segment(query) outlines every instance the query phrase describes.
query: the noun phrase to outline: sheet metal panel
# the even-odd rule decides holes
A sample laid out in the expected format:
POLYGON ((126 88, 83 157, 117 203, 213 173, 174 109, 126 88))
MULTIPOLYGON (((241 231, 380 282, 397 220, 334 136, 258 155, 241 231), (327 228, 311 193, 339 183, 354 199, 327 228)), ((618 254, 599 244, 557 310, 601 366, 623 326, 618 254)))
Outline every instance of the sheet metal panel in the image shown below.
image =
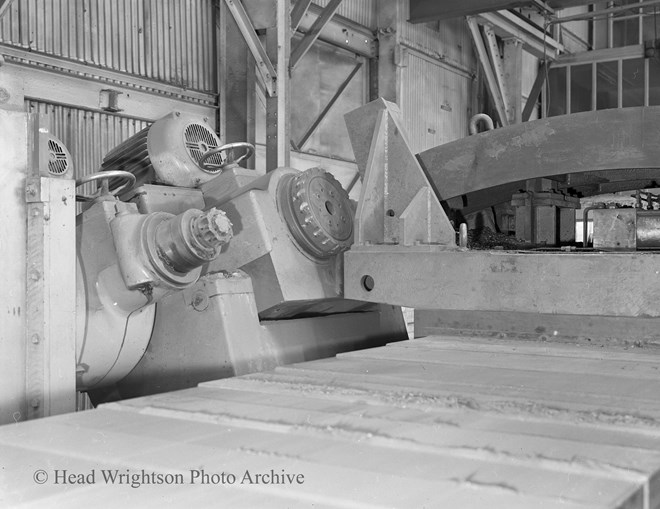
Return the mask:
POLYGON ((448 62, 468 70, 476 70, 476 64, 469 30, 463 17, 422 24, 413 24, 406 21, 408 13, 408 6, 409 0, 404 0, 401 9, 404 14, 400 22, 400 30, 402 42, 430 55, 442 58, 448 62))
MULTIPOLYGON (((376 27, 376 10, 377 0, 343 0, 336 14, 369 28, 374 30, 376 27)), ((313 3, 322 7, 326 6, 329 0, 315 0, 313 3)))
POLYGON ((444 66, 439 62, 409 49, 405 67, 401 67, 401 108, 406 122, 412 150, 416 153, 467 136, 468 130, 470 95, 472 83, 471 79, 444 66))
POLYGON ((164 499, 172 506, 206 506, 219 500, 231 507, 332 507, 649 508, 659 504, 660 442, 660 357, 657 352, 469 338, 429 337, 276 369, 272 372, 210 382, 193 389, 132 400, 81 413, 0 427, 0 503, 33 502, 41 505, 115 507, 125 501, 136 507, 161 507, 164 499), (181 476, 175 484, 114 485, 103 480, 102 469, 143 476, 142 471, 181 476), (271 472, 305 476, 300 483, 253 484, 245 478, 271 472), (54 484, 55 469, 86 475, 95 472, 95 484, 54 484), (216 475, 217 482, 193 480, 199 474, 216 475), (235 482, 221 482, 220 473, 235 475, 235 482))
POLYGON ((27 49, 157 80, 183 87, 208 92, 215 90, 214 33, 215 32, 213 0, 77 0, 14 0, 0 22, 0 42, 27 49))
POLYGON ((99 171, 103 156, 120 143, 149 125, 145 121, 46 103, 28 100, 24 103, 28 112, 39 113, 47 115, 48 127, 54 135, 61 139, 69 150, 73 158, 76 178, 99 171))

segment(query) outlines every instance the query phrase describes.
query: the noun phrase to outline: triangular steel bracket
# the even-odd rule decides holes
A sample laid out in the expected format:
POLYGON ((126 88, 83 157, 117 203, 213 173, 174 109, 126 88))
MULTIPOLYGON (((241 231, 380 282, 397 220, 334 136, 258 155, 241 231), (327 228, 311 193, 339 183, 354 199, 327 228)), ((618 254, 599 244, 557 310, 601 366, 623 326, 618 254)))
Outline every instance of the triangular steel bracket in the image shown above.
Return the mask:
POLYGON ((358 166, 364 168, 362 189, 356 213, 355 228, 355 246, 379 244, 407 246, 425 244, 456 247, 456 234, 440 203, 438 196, 429 179, 413 153, 407 140, 400 110, 395 104, 379 99, 345 116, 353 146, 363 146, 367 142, 369 134, 358 126, 373 126, 369 150, 356 150, 358 166))

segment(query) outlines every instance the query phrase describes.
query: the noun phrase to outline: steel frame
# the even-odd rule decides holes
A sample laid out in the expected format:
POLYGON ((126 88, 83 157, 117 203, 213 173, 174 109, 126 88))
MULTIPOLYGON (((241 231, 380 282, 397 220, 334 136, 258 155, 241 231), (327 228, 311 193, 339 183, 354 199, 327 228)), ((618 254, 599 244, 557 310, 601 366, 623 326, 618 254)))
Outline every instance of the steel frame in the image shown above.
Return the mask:
MULTIPOLYGON (((660 317, 660 274, 657 270, 660 255, 655 253, 598 253, 594 254, 485 251, 468 251, 456 246, 454 231, 439 203, 435 188, 443 190, 440 174, 451 173, 451 167, 433 166, 432 181, 410 152, 396 106, 379 99, 347 115, 347 123, 357 157, 364 169, 363 185, 356 214, 355 244, 344 256, 345 298, 425 309, 525 312, 550 314, 660 317), (589 289, 589 299, 584 299, 585 288, 589 289)), ((568 121, 563 118, 540 121, 541 131, 530 129, 530 123, 484 133, 461 140, 451 148, 458 148, 457 160, 484 161, 489 175, 461 172, 460 179, 464 188, 480 189, 499 182, 525 179, 590 164, 598 168, 610 164, 640 167, 639 163, 660 160, 660 150, 654 142, 660 134, 660 108, 647 108, 633 112, 631 119, 623 111, 609 110, 619 117, 594 120, 592 113, 583 117, 591 122, 586 127, 576 115, 568 121), (604 150, 603 142, 611 147, 598 161, 593 153, 575 156, 576 126, 596 139, 604 138, 594 150, 604 150), (611 135, 621 133, 619 122, 632 121, 636 134, 612 149, 611 135), (537 165, 524 155, 528 148, 538 154, 547 152, 554 165, 537 165), (559 142, 572 154, 564 161, 557 157, 554 142, 559 142), (509 147, 524 167, 511 168, 506 154, 509 147), (485 147, 482 143, 498 131, 506 137, 485 147), (480 145, 477 158, 472 159, 467 146, 480 145), (508 166, 497 181, 497 164, 508 166)), ((451 144, 432 149, 438 159, 451 144)), ((428 163, 423 154, 418 155, 422 163, 428 163)))
POLYGON ((303 38, 295 47, 291 52, 289 64, 292 73, 298 63, 310 49, 313 44, 318 38, 321 32, 333 16, 341 4, 342 0, 330 0, 316 20, 310 29, 303 38))
POLYGON ((208 117, 211 124, 215 123, 216 95, 193 91, 106 69, 91 67, 81 63, 69 61, 46 55, 34 53, 0 43, 0 51, 4 56, 3 72, 11 73, 23 82, 25 98, 95 111, 104 112, 100 104, 100 95, 103 90, 111 89, 122 93, 119 99, 120 115, 132 118, 153 121, 174 110, 182 110, 202 116, 208 117))

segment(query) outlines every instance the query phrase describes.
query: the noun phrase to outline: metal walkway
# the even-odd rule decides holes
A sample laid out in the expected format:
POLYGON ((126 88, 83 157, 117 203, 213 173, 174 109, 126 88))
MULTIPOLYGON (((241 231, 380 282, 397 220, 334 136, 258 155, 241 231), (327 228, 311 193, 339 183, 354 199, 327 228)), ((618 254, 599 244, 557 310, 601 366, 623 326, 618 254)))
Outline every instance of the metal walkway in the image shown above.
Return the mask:
POLYGON ((610 350, 580 346, 466 338, 430 337, 286 367, 270 372, 206 383, 197 388, 106 405, 92 411, 0 427, 0 506, 79 507, 293 507, 584 508, 647 508, 660 506, 660 356, 644 350, 610 350), (140 487, 113 484, 103 477, 114 471, 137 476, 140 487), (146 484, 152 471, 160 474, 162 484, 146 484), (69 481, 94 480, 95 484, 73 484, 69 481))

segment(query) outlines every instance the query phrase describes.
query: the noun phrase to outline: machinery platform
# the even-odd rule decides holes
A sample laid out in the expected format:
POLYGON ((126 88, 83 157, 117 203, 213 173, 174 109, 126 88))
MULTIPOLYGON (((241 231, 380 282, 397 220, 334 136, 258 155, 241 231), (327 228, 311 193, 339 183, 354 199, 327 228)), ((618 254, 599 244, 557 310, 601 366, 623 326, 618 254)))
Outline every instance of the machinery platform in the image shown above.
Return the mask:
POLYGON ((654 508, 660 506, 660 355, 645 349, 616 349, 551 343, 455 337, 427 337, 280 368, 274 371, 205 383, 196 388, 104 405, 94 410, 0 427, 0 506, 77 507, 161 507, 166 506, 287 507, 565 508, 654 508), (125 483, 117 474, 128 474, 125 483))

